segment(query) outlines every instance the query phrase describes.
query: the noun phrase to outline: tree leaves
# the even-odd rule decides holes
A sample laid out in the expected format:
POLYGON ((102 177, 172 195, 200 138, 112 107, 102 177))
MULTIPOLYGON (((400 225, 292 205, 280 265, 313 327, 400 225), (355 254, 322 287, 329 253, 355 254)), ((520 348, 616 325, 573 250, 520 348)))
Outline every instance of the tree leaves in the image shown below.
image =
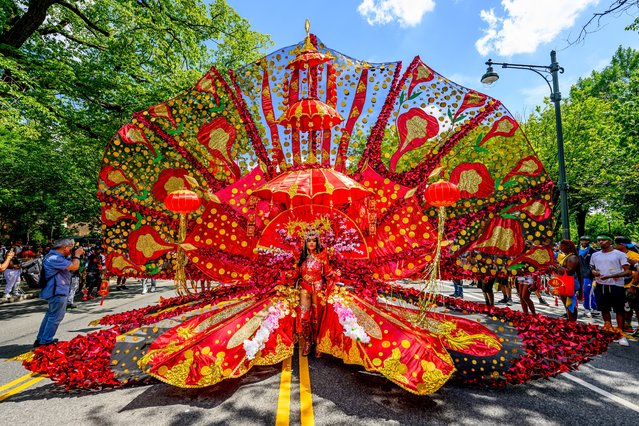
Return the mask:
MULTIPOLYGON (((631 230, 630 224, 639 218, 636 207, 639 203, 639 157, 638 136, 639 110, 634 102, 639 92, 639 52, 632 49, 619 48, 611 60, 611 64, 600 71, 593 71, 591 76, 580 80, 571 89, 569 98, 562 103, 562 120, 564 132, 565 160, 570 211, 575 213, 577 233, 582 234, 586 232, 588 213, 605 212, 611 217, 618 214, 627 219, 628 228, 618 230, 629 234, 631 230)), ((554 181, 558 182, 557 151, 554 110, 548 101, 545 106, 529 117, 524 127, 528 136, 554 181)))
POLYGON ((98 0, 80 3, 44 0, 23 1, 1 0, 0 29, 0 97, 0 149, 4 150, 0 162, 0 195, 0 223, 8 223, 19 234, 38 227, 45 229, 57 228, 67 215, 70 222, 96 220, 100 209, 94 195, 99 164, 104 147, 118 128, 135 112, 172 97, 190 86, 213 64, 222 69, 236 66, 259 57, 263 48, 270 45, 269 38, 251 30, 250 25, 222 0, 215 0, 207 4, 199 0, 98 0), (37 26, 25 24, 25 15, 45 11, 37 26), (22 42, 14 35, 19 33, 27 38, 22 42))

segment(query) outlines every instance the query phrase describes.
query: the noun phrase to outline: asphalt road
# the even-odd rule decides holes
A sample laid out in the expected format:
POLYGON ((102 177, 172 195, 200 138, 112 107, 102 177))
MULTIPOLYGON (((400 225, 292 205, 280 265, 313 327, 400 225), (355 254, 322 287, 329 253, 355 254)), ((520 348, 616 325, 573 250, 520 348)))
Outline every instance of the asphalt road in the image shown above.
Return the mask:
MULTIPOLYGON (((630 342, 630 348, 612 344, 608 352, 576 371, 556 378, 496 390, 462 387, 448 384, 431 396, 416 396, 404 391, 380 376, 368 373, 356 366, 349 366, 332 357, 309 358, 307 368, 295 353, 290 374, 280 365, 255 369, 241 379, 204 389, 179 389, 160 383, 140 387, 88 392, 69 392, 53 384, 47 378, 27 377, 20 363, 8 359, 30 350, 46 307, 41 300, 30 300, 0 305, 0 360, 0 385, 0 424, 5 425, 186 425, 230 424, 235 425, 311 424, 328 425, 443 424, 448 425, 589 425, 593 424, 637 425, 639 416, 639 342, 630 342), (311 384, 305 383, 307 371, 311 384), (289 376, 290 392, 286 390, 289 376)), ((140 295, 140 284, 131 283, 128 290, 112 293, 101 307, 98 300, 79 304, 80 308, 67 314, 58 333, 59 339, 69 339, 79 333, 86 333, 97 329, 86 324, 107 314, 138 308, 156 302, 160 296, 173 296, 172 282, 160 282, 157 293, 140 295)), ((483 301, 480 290, 465 288, 466 299, 483 301)), ((540 307, 542 313, 555 316, 563 314, 560 307, 540 307)), ((445 284, 444 294, 452 293, 452 286, 445 284)))

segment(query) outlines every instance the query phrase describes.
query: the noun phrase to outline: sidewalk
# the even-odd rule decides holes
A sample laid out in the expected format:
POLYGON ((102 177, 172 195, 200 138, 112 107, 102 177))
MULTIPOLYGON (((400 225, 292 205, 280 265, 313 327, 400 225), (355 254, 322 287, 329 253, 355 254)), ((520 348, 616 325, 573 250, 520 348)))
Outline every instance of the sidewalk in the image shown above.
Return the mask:
MULTIPOLYGON (((19 296, 11 295, 10 299, 5 299, 0 292, 0 305, 8 303, 12 303, 21 301, 26 300, 38 298, 40 290, 30 288, 26 283, 22 282, 20 287, 23 292, 23 294, 19 296)), ((141 280, 137 278, 130 278, 127 282, 128 286, 135 285, 133 286, 141 285, 141 280)), ((110 278, 109 283, 110 291, 115 291, 115 286, 116 282, 115 278, 110 278)), ((82 296, 79 291, 76 294, 77 299, 82 296)))
POLYGON ((19 296, 11 295, 9 299, 7 299, 3 296, 0 296, 0 305, 8 303, 18 302, 24 300, 38 298, 40 290, 36 289, 27 288, 23 290, 23 294, 19 296))

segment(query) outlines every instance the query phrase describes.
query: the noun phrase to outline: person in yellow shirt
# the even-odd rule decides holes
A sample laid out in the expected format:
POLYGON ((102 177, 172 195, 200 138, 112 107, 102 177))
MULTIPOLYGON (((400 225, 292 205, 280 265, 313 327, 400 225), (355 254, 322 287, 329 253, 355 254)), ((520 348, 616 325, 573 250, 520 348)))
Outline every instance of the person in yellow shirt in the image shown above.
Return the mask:
POLYGON ((620 251, 626 254, 630 268, 633 274, 625 279, 624 286, 626 289, 626 302, 624 318, 624 332, 633 333, 633 337, 639 337, 639 326, 636 331, 632 327, 633 312, 637 317, 639 322, 639 296, 637 288, 638 275, 637 268, 639 265, 639 253, 629 248, 636 248, 628 237, 622 236, 615 237, 615 248, 620 251))

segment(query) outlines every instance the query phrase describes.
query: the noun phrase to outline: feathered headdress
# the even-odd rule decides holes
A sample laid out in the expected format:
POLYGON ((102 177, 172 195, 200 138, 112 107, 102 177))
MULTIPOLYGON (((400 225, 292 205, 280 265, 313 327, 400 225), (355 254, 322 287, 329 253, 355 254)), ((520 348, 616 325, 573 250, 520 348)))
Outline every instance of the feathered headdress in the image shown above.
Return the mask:
POLYGON ((326 217, 320 217, 312 222, 298 221, 291 221, 286 225, 287 233, 292 236, 295 235, 301 239, 320 238, 326 232, 331 229, 331 225, 330 220, 326 217))

